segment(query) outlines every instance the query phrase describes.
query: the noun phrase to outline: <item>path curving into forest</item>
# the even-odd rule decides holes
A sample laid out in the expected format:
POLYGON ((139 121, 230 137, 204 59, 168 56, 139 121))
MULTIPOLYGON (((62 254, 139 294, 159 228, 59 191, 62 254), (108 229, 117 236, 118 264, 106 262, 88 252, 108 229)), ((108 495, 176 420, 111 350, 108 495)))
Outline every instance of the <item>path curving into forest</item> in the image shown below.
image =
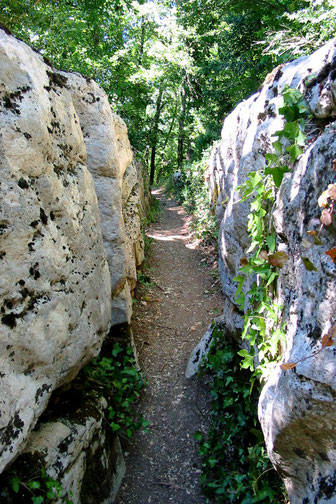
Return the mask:
POLYGON ((184 375, 186 364, 191 351, 202 337, 216 310, 221 311, 222 297, 219 282, 215 274, 216 258, 212 250, 200 251, 190 232, 190 218, 174 199, 166 197, 161 189, 154 192, 154 196, 159 199, 161 212, 159 219, 146 233, 152 239, 151 252, 147 260, 146 272, 153 284, 150 289, 139 286, 132 324, 141 367, 147 375, 149 383, 138 407, 143 415, 150 423, 150 433, 139 432, 124 446, 126 459, 127 471, 115 504, 204 504, 205 498, 201 492, 200 483, 201 466, 197 443, 193 438, 194 431, 207 428, 209 401, 208 391, 199 387, 196 377, 187 380, 184 375))

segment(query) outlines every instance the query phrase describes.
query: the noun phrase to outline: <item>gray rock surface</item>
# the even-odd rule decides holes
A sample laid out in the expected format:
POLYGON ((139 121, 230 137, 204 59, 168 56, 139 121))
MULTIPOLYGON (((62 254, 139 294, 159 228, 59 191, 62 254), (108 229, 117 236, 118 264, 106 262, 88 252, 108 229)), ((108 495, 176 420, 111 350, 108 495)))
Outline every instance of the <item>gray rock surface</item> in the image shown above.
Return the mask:
MULTIPOLYGON (((41 473, 41 467, 46 468, 48 477, 52 478, 61 485, 63 494, 68 496, 74 504, 111 504, 115 498, 126 469, 119 438, 105 421, 108 405, 105 399, 95 392, 82 394, 82 389, 74 387, 64 391, 58 398, 58 403, 52 405, 52 410, 48 409, 48 415, 40 421, 37 427, 32 433, 26 446, 20 456, 11 467, 11 471, 15 473, 22 483, 26 483, 33 479, 42 482, 41 473)), ((10 504, 17 502, 17 495, 4 489, 9 488, 5 472, 0 478, 0 501, 10 504)), ((30 502, 30 491, 26 493, 27 502, 30 502)), ((20 495, 21 503, 25 495, 20 495)), ((65 499, 59 499, 58 502, 65 502, 65 499)))
POLYGON ((101 223, 104 245, 111 275, 112 295, 112 325, 130 322, 132 311, 132 300, 131 291, 135 288, 136 278, 136 267, 140 265, 144 256, 138 257, 136 251, 143 249, 143 244, 140 213, 141 205, 138 188, 141 183, 138 179, 137 164, 133 157, 133 153, 128 139, 126 126, 122 119, 112 112, 106 94, 93 80, 89 80, 78 74, 61 72, 67 80, 67 87, 71 94, 76 111, 80 121, 87 153, 87 166, 93 177, 101 216, 101 223))
POLYGON ((0 471, 18 454, 55 388, 72 380, 79 370, 99 352, 102 342, 110 327, 111 313, 111 282, 101 235, 99 211, 92 178, 86 166, 86 151, 78 117, 69 92, 66 88, 67 79, 47 66, 40 57, 23 43, 0 31, 0 147, 1 159, 0 248, 1 266, 0 289, 0 370, 0 471))
MULTIPOLYGON (((132 292, 136 282, 137 268, 143 260, 144 246, 140 223, 147 210, 147 197, 143 177, 143 167, 135 159, 129 142, 125 122, 111 111, 106 94, 95 82, 78 74, 57 71, 44 63, 41 57, 26 45, 0 30, 0 194, 0 261, 1 265, 0 288, 0 472, 23 450, 39 417, 46 407, 53 390, 72 380, 83 366, 99 353, 103 341, 111 326, 130 321, 132 310, 132 292)), ((82 441, 79 431, 78 447, 82 441)))
MULTIPOLYGON (((240 104, 225 120, 220 144, 213 151, 208 173, 210 201, 220 222, 220 273, 225 296, 234 308, 236 284, 233 279, 238 273, 241 260, 250 245, 246 230, 249 203, 238 203, 239 195, 235 188, 245 180, 249 172, 265 166, 265 154, 272 151, 273 133, 282 128, 283 122, 276 111, 282 102, 281 93, 285 85, 301 89, 315 118, 325 121, 312 123, 306 150, 283 180, 270 219, 277 234, 277 248, 287 252, 289 258, 279 276, 277 291, 278 301, 284 306, 283 319, 286 324, 286 345, 283 358, 284 362, 293 362, 307 358, 290 371, 282 371, 278 365, 264 387, 259 405, 259 414, 270 458, 285 482, 291 503, 335 502, 336 496, 336 414, 335 397, 336 375, 335 347, 329 347, 321 351, 321 338, 335 323, 336 304, 335 289, 335 265, 325 252, 336 245, 335 222, 321 231, 321 246, 313 245, 308 231, 318 228, 321 211, 317 201, 320 195, 335 179, 333 164, 336 154, 336 42, 335 39, 315 53, 278 68, 267 80, 258 93, 240 104), (318 271, 306 271, 301 256, 310 258, 318 271)), ((236 311, 226 312, 227 324, 232 324, 236 311)))
POLYGON ((213 336, 214 327, 218 327, 225 332, 225 316, 221 316, 215 318, 212 324, 209 325, 206 332, 199 343, 193 350, 190 355, 186 368, 185 373, 185 378, 190 378, 196 374, 200 368, 202 361, 207 355, 210 349, 213 336))

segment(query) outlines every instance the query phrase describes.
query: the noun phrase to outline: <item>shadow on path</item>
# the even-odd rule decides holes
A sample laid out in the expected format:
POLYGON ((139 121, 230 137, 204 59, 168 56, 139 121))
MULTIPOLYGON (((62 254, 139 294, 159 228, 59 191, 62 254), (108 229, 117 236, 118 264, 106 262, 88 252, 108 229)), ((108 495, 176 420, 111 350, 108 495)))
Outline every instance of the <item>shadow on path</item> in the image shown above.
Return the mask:
POLYGON ((197 442, 193 438, 194 431, 206 429, 209 397, 204 389, 199 391, 196 377, 187 380, 183 374, 191 351, 201 338, 212 319, 214 310, 222 307, 222 296, 218 285, 211 275, 211 265, 207 265, 190 232, 190 219, 174 199, 167 199, 161 190, 153 195, 159 199, 161 211, 159 220, 146 234, 153 240, 146 273, 154 282, 150 291, 141 286, 137 293, 132 325, 141 366, 148 378, 149 384, 138 407, 142 414, 150 423, 150 433, 139 432, 125 445, 127 472, 116 501, 117 504, 205 504, 205 499, 200 490, 200 461, 197 442))

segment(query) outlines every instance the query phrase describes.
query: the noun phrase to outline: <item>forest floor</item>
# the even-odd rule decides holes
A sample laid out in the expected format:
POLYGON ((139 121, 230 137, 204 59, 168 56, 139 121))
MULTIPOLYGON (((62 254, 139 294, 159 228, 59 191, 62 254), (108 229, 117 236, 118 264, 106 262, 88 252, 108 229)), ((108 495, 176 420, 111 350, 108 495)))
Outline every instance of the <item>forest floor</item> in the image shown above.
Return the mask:
POLYGON ((201 462, 198 452, 198 444, 193 437, 195 430, 208 431, 210 398, 206 380, 200 388, 197 377, 186 379, 184 373, 190 353, 202 337, 217 312, 221 313, 222 297, 216 266, 217 255, 214 247, 200 248, 190 230, 191 219, 173 198, 167 198, 161 189, 153 192, 160 204, 160 214, 158 220, 146 233, 151 240, 150 253, 147 259, 142 281, 146 280, 148 285, 141 284, 137 290, 132 325, 141 368, 145 373, 149 382, 137 408, 150 423, 149 432, 139 431, 131 440, 124 443, 127 471, 115 504, 204 504, 206 499, 200 488, 201 462))

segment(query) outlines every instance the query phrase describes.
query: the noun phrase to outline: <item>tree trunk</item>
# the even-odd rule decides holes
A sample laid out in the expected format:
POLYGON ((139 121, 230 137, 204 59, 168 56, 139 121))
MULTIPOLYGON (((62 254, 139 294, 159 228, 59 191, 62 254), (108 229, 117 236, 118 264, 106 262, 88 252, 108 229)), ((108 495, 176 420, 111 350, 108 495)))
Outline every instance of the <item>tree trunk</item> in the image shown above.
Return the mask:
POLYGON ((160 85, 159 92, 156 104, 156 110, 152 132, 151 137, 151 150, 150 173, 150 184, 152 185, 154 181, 155 171, 155 160, 157 144, 158 133, 158 129, 161 111, 162 98, 163 94, 163 85, 160 85))
POLYGON ((178 127, 178 144, 177 161, 177 165, 179 172, 182 168, 184 156, 184 147, 185 133, 184 129, 186 109, 186 83, 184 78, 182 85, 181 94, 181 103, 179 120, 178 127))
MULTIPOLYGON (((178 100, 176 100, 173 114, 168 132, 165 139, 164 144, 161 151, 162 159, 164 159, 165 153, 166 148, 168 144, 173 128, 176 119, 177 101, 178 100)), ((164 169, 167 164, 165 161, 164 163, 162 163, 161 167, 156 177, 156 183, 158 183, 162 173, 164 169)))

